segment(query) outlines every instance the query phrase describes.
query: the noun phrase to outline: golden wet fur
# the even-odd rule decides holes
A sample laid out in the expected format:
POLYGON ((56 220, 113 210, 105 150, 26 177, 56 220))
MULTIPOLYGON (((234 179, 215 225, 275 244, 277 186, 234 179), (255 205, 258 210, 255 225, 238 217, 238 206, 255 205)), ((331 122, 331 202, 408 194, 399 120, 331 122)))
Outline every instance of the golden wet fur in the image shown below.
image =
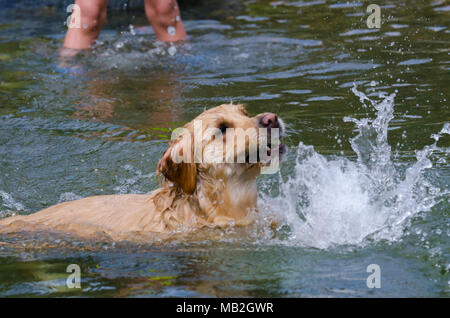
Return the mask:
MULTIPOLYGON (((44 232, 68 234, 86 238, 91 238, 97 235, 106 235, 114 240, 131 239, 136 235, 147 234, 162 238, 167 237, 173 233, 191 233, 202 227, 223 227, 229 225, 246 225, 252 222, 252 214, 256 210, 257 198, 256 176, 260 173, 261 163, 175 163, 173 157, 175 153, 182 154, 185 144, 191 142, 188 134, 182 133, 177 139, 172 141, 158 164, 157 173, 165 177, 162 187, 146 195, 134 194, 95 196, 59 204, 27 216, 16 216, 0 220, 0 233, 29 232, 43 231, 44 232)), ((203 132, 210 128, 216 128, 226 122, 227 127, 242 128, 258 128, 259 120, 264 114, 249 118, 244 106, 228 104, 209 109, 195 119, 201 119, 203 132)), ((203 156, 211 158, 217 148, 217 141, 206 134, 203 139, 203 156)), ((194 124, 190 122, 184 126, 185 132, 194 133, 194 124)), ((187 146, 191 151, 190 155, 194 156, 193 146, 187 146)), ((236 154, 247 149, 236 149, 236 154)), ((249 147, 247 142, 244 147, 249 147)))

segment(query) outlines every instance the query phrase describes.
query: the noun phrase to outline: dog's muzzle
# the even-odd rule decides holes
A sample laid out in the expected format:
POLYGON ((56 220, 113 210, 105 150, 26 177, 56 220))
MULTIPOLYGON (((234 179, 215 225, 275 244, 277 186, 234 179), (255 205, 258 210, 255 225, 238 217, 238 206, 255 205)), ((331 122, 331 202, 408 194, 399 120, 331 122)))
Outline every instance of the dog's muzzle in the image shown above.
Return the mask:
POLYGON ((281 160, 283 155, 287 152, 286 146, 278 140, 276 140, 276 144, 273 144, 272 137, 272 133, 273 129, 278 129, 278 137, 281 139, 283 136, 285 131, 285 127, 284 123, 276 114, 272 113, 268 113, 261 116, 258 123, 261 128, 267 128, 267 157, 271 157, 274 151, 278 151, 279 156, 281 160))

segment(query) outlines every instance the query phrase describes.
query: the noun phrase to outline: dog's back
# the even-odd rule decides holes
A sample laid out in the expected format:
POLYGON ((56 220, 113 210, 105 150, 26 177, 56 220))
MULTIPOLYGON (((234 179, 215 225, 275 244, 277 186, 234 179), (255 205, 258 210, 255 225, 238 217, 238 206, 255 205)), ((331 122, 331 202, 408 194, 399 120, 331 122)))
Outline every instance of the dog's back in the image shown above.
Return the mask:
POLYGON ((153 202, 150 195, 128 194, 126 195, 115 195, 95 196, 73 201, 62 203, 33 214, 25 216, 16 216, 0 220, 0 232, 6 233, 11 232, 25 232, 48 231, 65 233, 69 233, 83 237, 93 237, 99 234, 105 234, 113 238, 133 232, 148 232, 161 233, 165 231, 165 226, 161 218, 160 214, 156 213, 153 202))

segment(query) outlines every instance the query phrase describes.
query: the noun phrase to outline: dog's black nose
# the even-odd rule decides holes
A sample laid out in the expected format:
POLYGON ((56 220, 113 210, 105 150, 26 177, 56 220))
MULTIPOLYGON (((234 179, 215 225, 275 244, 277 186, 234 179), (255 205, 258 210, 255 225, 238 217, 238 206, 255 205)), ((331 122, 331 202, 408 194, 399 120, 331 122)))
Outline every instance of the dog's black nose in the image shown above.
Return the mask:
POLYGON ((269 113, 265 115, 260 119, 260 125, 265 128, 280 128, 280 126, 277 115, 272 113, 269 113))

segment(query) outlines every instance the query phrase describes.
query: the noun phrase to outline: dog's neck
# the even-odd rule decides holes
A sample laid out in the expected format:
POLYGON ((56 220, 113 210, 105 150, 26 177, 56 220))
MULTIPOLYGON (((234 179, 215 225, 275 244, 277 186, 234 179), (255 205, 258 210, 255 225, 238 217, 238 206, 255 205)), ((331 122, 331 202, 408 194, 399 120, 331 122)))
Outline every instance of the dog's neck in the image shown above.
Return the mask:
POLYGON ((240 224, 245 224, 250 221, 252 213, 256 210, 257 200, 257 194, 256 177, 259 173, 259 168, 257 167, 245 164, 222 164, 203 168, 199 168, 197 180, 196 195, 201 213, 207 218, 208 222, 219 225, 225 225, 229 223, 240 224))
POLYGON ((184 193, 181 187, 170 183, 155 191, 152 195, 152 199, 166 227, 172 230, 195 228, 203 226, 247 225, 251 223, 253 214, 256 210, 257 202, 257 196, 256 177, 260 172, 260 167, 243 164, 232 166, 229 163, 207 167, 198 167, 197 172, 196 188, 193 194, 188 195, 184 193), (194 215, 185 211, 195 211, 194 215))

